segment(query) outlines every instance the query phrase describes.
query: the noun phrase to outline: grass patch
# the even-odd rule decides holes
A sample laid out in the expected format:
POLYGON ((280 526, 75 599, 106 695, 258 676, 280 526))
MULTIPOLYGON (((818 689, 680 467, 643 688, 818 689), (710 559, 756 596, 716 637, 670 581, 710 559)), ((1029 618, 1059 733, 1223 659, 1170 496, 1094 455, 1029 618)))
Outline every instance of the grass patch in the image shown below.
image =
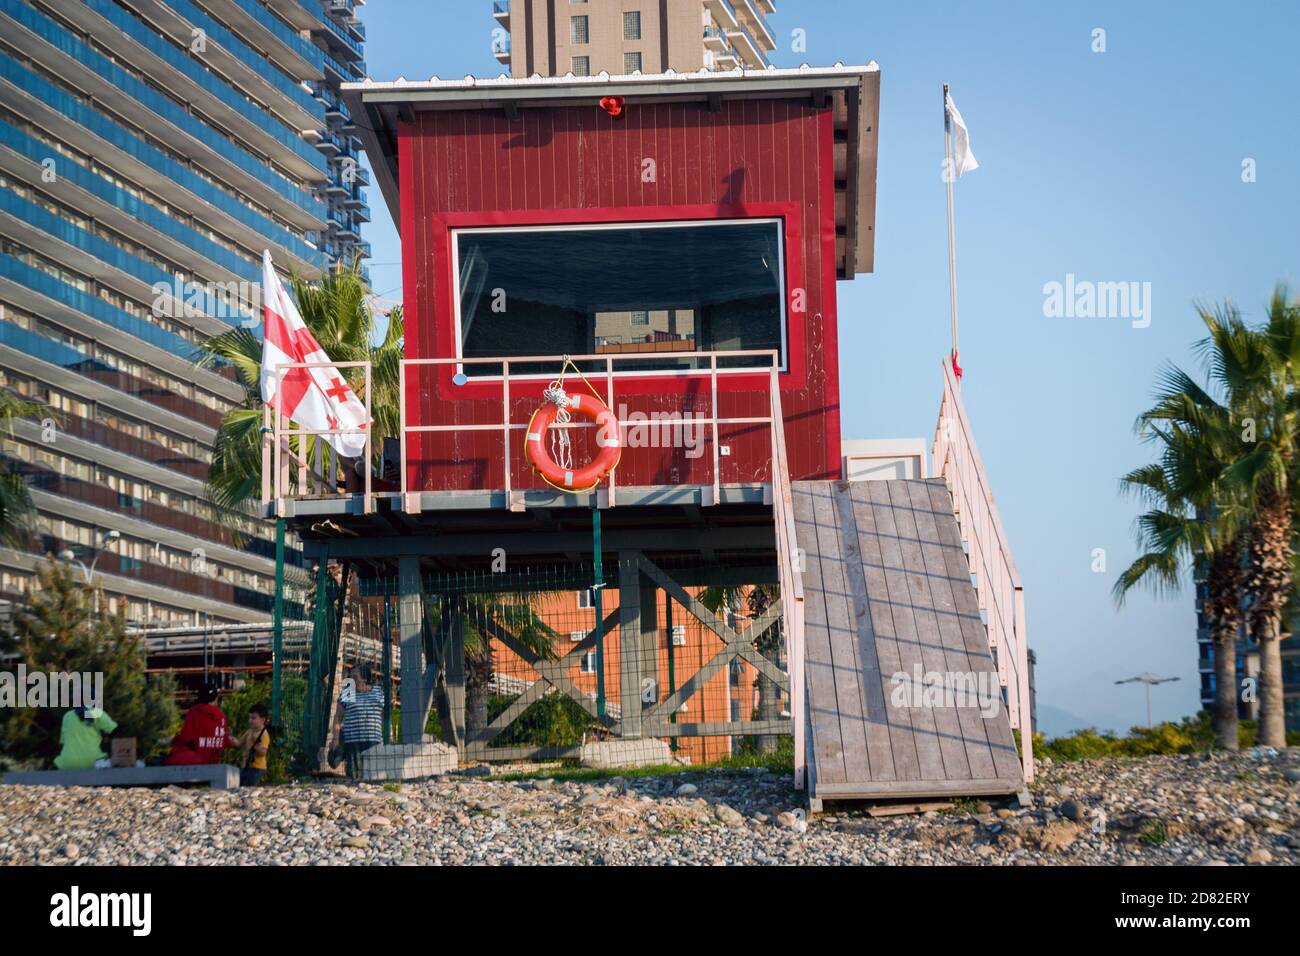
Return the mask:
POLYGON ((1151 820, 1142 826, 1138 834, 1138 840, 1145 845, 1158 846, 1166 842, 1169 836, 1168 829, 1163 821, 1151 820))
POLYGON ((625 779, 757 769, 761 768, 776 773, 794 773, 791 751, 779 747, 776 752, 769 754, 750 753, 728 757, 704 764, 685 766, 669 764, 642 767, 602 769, 568 766, 492 776, 493 780, 510 781, 552 779, 561 782, 594 782, 620 777, 625 779))

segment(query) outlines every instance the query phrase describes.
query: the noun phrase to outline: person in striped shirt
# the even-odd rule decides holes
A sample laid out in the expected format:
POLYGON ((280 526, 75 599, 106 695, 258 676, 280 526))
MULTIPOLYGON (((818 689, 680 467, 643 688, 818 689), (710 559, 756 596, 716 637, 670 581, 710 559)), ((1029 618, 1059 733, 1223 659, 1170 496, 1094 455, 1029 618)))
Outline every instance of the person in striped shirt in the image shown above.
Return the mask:
POLYGON ((349 779, 361 780, 364 753, 382 741, 385 700, 383 688, 369 684, 360 667, 354 667, 349 672, 339 699, 340 706, 336 715, 335 736, 341 739, 349 779))

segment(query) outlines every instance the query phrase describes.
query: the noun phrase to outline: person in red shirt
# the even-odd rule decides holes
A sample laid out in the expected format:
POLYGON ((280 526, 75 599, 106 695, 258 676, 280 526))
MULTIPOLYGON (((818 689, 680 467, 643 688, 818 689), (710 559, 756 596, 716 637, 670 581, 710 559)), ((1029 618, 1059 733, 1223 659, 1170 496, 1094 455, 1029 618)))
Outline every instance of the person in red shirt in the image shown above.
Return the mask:
POLYGON ((173 738, 171 750, 164 761, 165 765, 215 764, 220 762, 225 749, 238 744, 229 732, 225 714, 215 703, 217 691, 214 685, 206 684, 199 690, 198 703, 188 710, 180 732, 173 738))

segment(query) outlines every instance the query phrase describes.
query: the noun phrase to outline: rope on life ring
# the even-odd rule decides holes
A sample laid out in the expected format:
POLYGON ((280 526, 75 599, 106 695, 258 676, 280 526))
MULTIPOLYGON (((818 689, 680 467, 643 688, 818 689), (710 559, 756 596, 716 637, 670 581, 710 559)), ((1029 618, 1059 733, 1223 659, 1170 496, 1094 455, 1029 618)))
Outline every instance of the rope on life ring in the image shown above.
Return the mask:
POLYGON ((530 419, 525 438, 525 456, 537 474, 551 487, 567 493, 578 493, 592 490, 616 469, 621 459, 621 444, 617 418, 579 370, 566 358, 560 376, 543 391, 543 404, 536 409, 530 419), (600 449, 593 461, 581 467, 575 467, 572 460, 572 447, 567 427, 551 430, 552 425, 568 426, 575 412, 597 426, 597 443, 600 449), (570 396, 564 390, 564 374, 570 366, 578 373, 592 394, 591 398, 578 394, 570 396))

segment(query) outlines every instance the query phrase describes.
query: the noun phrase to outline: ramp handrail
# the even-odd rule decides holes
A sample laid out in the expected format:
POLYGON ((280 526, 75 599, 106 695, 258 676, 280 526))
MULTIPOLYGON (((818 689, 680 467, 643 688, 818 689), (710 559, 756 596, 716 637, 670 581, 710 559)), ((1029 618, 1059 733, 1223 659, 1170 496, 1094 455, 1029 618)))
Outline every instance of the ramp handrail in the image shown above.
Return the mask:
POLYGON ((806 717, 804 674, 804 594, 802 578, 802 562, 797 544, 792 494, 784 435, 784 421, 776 368, 771 371, 770 395, 773 451, 771 468, 772 500, 776 535, 779 583, 783 605, 785 638, 788 665, 790 708, 793 736, 794 766, 794 784, 798 790, 805 787, 805 753, 806 717))
POLYGON ((1002 686, 1007 689, 1008 712, 1012 726, 1020 730, 1022 758, 1026 783, 1033 780, 1031 705, 1023 587, 961 396, 956 376, 949 358, 943 360, 944 388, 932 449, 932 473, 945 479, 951 493, 960 531, 969 548, 968 556, 981 609, 986 611, 986 632, 1002 686))

